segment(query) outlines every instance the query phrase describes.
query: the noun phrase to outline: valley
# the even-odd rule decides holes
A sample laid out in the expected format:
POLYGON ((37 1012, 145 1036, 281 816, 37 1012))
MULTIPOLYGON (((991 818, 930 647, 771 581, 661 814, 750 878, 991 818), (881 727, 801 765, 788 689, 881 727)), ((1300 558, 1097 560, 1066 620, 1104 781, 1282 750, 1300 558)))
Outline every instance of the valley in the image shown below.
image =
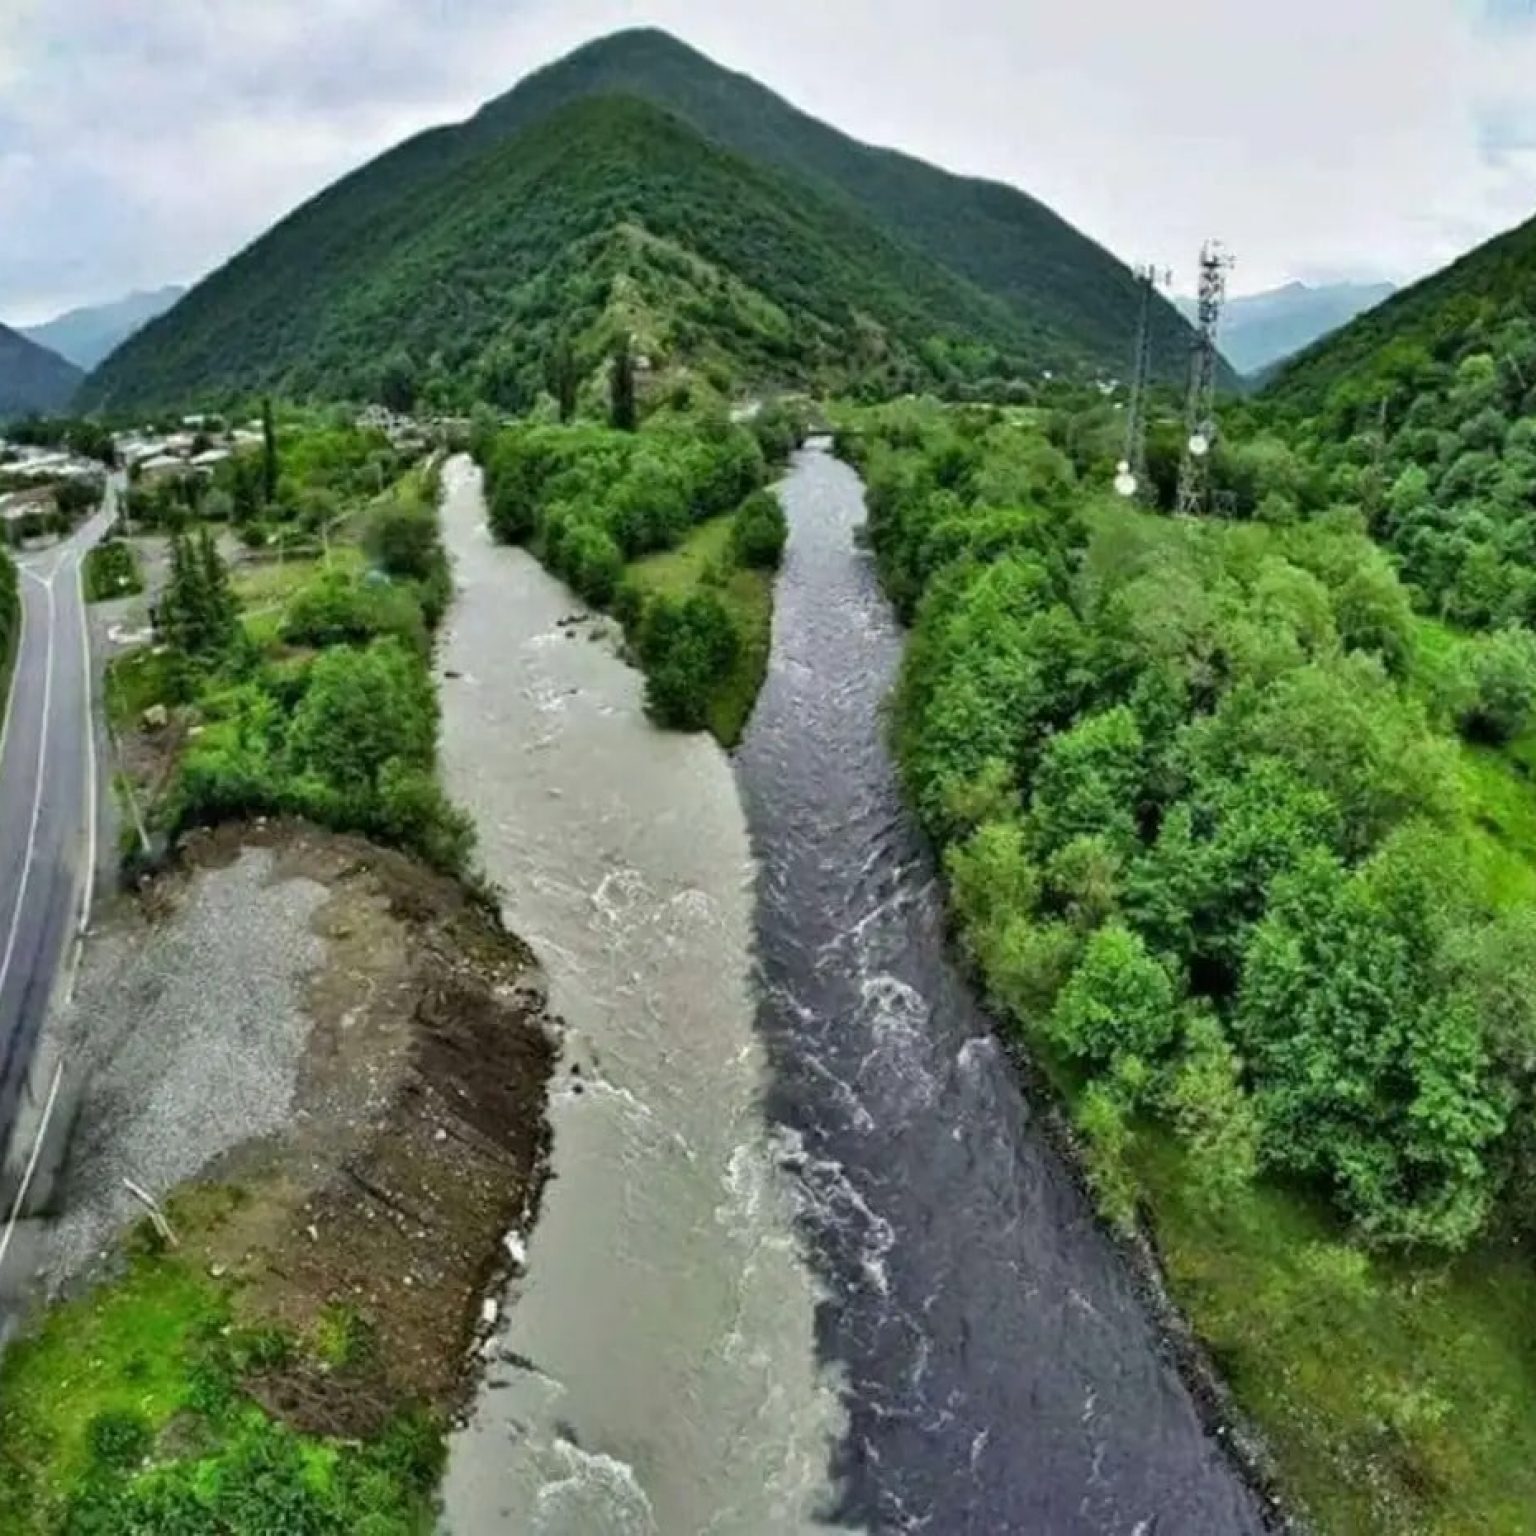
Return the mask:
POLYGON ((1403 287, 1294 283, 1241 303, 1243 381, 1161 289, 1029 194, 857 140, 662 32, 598 38, 321 187, 198 282, 70 312, 39 332, 89 359, 89 375, 1 327, 0 674, 10 689, 0 753, 0 1529, 23 1536, 480 1536, 777 1536, 781 1533, 1525 1535, 1536 1503, 1536 343, 1536 220, 1403 287))

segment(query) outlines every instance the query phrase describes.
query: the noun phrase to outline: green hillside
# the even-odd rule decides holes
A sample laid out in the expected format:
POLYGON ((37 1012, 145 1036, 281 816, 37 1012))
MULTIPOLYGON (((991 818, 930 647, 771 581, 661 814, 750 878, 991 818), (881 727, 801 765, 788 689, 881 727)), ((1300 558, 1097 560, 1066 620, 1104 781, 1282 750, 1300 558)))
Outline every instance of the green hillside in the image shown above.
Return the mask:
POLYGON ((1470 346, 1487 345, 1507 322, 1528 318, 1536 307, 1536 218, 1480 246, 1441 271, 1400 292, 1312 346, 1282 368, 1266 387, 1265 398, 1298 415, 1315 415, 1328 410, 1338 425, 1351 426, 1357 408, 1377 409, 1384 396, 1403 402, 1426 387, 1433 388, 1448 366, 1470 346))
POLYGON ((82 378, 80 371, 62 357, 4 325, 0 325, 0 420, 36 413, 52 413, 64 410, 82 378))
POLYGON ((1392 550, 1420 608, 1459 626, 1477 628, 1536 623, 1536 351, 1536 220, 1492 241, 1355 321, 1284 368, 1257 401, 1286 430, 1323 505, 1359 507, 1373 533, 1392 550))
MULTIPOLYGON (((616 91, 642 96, 674 111, 723 144, 837 193, 890 232, 1009 304, 1026 328, 1041 366, 1065 367, 1082 360, 1113 373, 1124 371, 1139 300, 1135 279, 1125 265, 1041 203, 1008 185, 958 176, 904 154, 863 144, 796 109, 748 76, 727 71, 663 31, 626 31, 588 45, 535 75, 483 109, 470 127, 489 137, 519 130, 573 98, 616 91)), ((1189 330, 1172 305, 1159 299, 1154 328, 1155 358, 1160 377, 1182 384, 1187 372, 1189 330)))
POLYGON ((596 365, 608 336, 623 325, 657 353, 654 363, 727 361, 748 376, 843 386, 856 374, 887 374, 893 388, 955 366, 973 377, 1020 367, 1032 337, 1011 309, 865 220, 850 206, 728 152, 653 105, 612 96, 571 103, 514 137, 447 152, 442 140, 418 140, 296 212, 128 343, 88 381, 85 403, 105 409, 173 403, 236 389, 361 397, 380 393, 387 374, 445 404, 485 398, 512 409, 530 402, 558 333, 570 331, 586 364, 596 365))
MULTIPOLYGON (((541 71, 464 123, 419 134, 313 197, 124 345, 92 376, 82 397, 89 408, 141 408, 260 388, 364 397, 405 381, 444 406, 480 398, 519 408, 538 385, 552 338, 565 329, 589 342, 588 365, 628 309, 659 363, 711 363, 748 382, 801 382, 840 389, 857 380, 880 390, 1038 376, 1041 370, 1123 373, 1134 327, 1136 283, 1120 262, 1026 195, 857 143, 663 34, 641 30, 599 41, 541 71)), ((1169 378, 1183 377, 1189 329, 1170 306, 1158 305, 1158 367, 1169 378)))

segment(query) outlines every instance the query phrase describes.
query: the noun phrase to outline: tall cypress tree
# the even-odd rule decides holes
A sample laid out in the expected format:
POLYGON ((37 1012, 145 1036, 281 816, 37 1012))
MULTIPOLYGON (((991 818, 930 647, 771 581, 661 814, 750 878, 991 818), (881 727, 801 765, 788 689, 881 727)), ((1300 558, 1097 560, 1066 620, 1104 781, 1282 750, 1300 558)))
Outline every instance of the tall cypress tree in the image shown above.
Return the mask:
POLYGON ((579 378, 573 346, 568 335, 562 334, 555 347, 550 363, 550 384, 557 401, 559 420, 567 424, 575 415, 579 383, 579 378))
POLYGON ((610 378, 611 406, 610 418, 612 426, 619 430, 631 432, 637 430, 638 420, 634 366, 630 336, 626 333, 619 338, 614 347, 610 378))
POLYGON ((209 652, 221 652, 229 647, 235 636, 238 614, 238 605, 230 581, 227 565, 219 553, 213 535, 205 526, 200 533, 198 560, 201 570, 201 593, 204 609, 204 649, 209 652))
POLYGON ((279 471, 279 464, 274 417, 271 397, 263 397, 262 410, 263 450, 263 502, 269 507, 276 499, 279 471))

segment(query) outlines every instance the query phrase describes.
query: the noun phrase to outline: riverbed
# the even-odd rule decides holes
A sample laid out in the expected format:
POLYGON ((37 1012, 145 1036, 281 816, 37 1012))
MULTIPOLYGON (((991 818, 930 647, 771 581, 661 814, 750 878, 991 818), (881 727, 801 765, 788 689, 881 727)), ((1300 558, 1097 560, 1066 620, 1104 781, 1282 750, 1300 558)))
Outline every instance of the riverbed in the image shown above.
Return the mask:
POLYGON ((767 683, 734 768, 709 739, 654 732, 641 714, 641 680, 530 555, 491 545, 476 470, 461 458, 448 465, 443 523, 460 590, 444 644, 444 769, 450 793, 475 816, 487 872, 503 887, 505 920, 541 957, 569 1034, 552 1105, 553 1175, 472 1424, 452 1444, 444 1518, 460 1536, 503 1530, 547 1536, 778 1536, 812 1530, 1042 1536, 1223 1536, 1262 1529, 1256 1505, 1202 1420, 1087 1199, 1053 1151, 982 1011, 945 953, 942 890, 902 799, 885 745, 883 707, 900 657, 901 633, 853 536, 864 515, 859 479, 822 448, 799 453, 781 490, 791 526, 767 683))
POLYGON ((1074 1533, 1243 1533, 1262 1529, 1254 1502, 1201 1418, 1085 1197, 1051 1149, 985 1016, 945 952, 942 892, 929 854, 905 808, 886 744, 884 707, 900 658, 902 634, 854 535, 865 514, 857 475, 820 448, 799 453, 781 492, 792 531, 778 587, 770 673, 737 761, 759 866, 760 1025, 772 1066, 768 1114, 793 1153, 805 1233, 830 1303, 819 1312, 819 1349, 843 1376, 850 1425, 837 1457, 840 1520, 872 1530, 1058 1536, 1074 1533))
POLYGON ((478 470, 461 457, 446 465, 443 525, 458 590, 442 644, 443 769, 449 793, 475 817, 484 869, 501 888, 504 919, 539 955, 566 1030, 560 1072, 551 1094, 552 1171, 472 1421, 452 1442, 445 1488, 445 1526, 463 1536, 506 1530, 537 1536, 763 1536, 812 1530, 832 1499, 828 1466, 845 1429, 836 1370, 817 1361, 814 1320, 821 1292, 794 1224, 793 1182, 761 1109, 768 1085, 751 984, 754 869, 741 802, 729 763, 710 739, 657 732, 643 718, 640 681, 569 593, 522 550, 495 547, 487 531, 478 470))

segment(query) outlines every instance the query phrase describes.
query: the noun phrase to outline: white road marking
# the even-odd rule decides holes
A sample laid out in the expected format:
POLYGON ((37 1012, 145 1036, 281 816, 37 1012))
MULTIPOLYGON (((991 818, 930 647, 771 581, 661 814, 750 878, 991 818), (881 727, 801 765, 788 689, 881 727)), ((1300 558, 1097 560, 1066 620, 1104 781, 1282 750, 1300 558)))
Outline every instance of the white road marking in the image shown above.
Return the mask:
POLYGON ((83 897, 79 931, 83 935, 89 926, 93 898, 97 851, 97 760, 94 730, 93 695, 93 671, 83 583, 83 568, 84 554, 77 552, 76 559, 77 597, 79 608, 84 680, 84 712, 88 770, 86 786, 87 834, 87 860, 85 868, 83 897))
POLYGON ((47 643, 41 728, 39 738, 34 799, 32 808, 26 853, 3 956, 0 960, 0 994, 2 994, 13 956, 16 938, 35 852, 35 843, 44 784, 48 736, 48 722, 51 709, 51 689, 53 672, 55 599, 51 582, 44 584, 47 595, 47 643))
POLYGON ((44 1109, 43 1118, 4 1231, 0 1236, 0 1273, 3 1273, 3 1265, 40 1159, 45 1136, 54 1111, 62 1079, 63 1065, 61 1060, 56 1067, 44 1109))
MULTIPOLYGON (((87 798, 88 852, 81 917, 71 958, 67 995, 72 999, 93 898, 97 835, 97 771, 93 711, 93 676, 83 583, 84 551, 76 544, 76 574, 83 653, 86 738, 88 755, 87 798)), ((45 579, 27 568, 20 568, 45 588, 48 599, 48 641, 44 688, 43 721, 38 757, 37 780, 26 859, 3 961, 0 965, 0 993, 10 964, 33 855, 44 773, 51 698, 55 601, 52 583, 68 557, 63 555, 45 579)), ((0 1274, 33 1181, 56 1104, 64 1067, 62 1058, 56 1065, 39 1128, 6 1227, 0 1237, 0 1274)), ((10 699, 0 728, 0 765, 3 761, 4 736, 10 722, 10 699)), ((21 647, 19 643, 11 685, 12 695, 20 668, 21 647)), ((0 1336, 0 1349, 6 1340, 0 1336)))

